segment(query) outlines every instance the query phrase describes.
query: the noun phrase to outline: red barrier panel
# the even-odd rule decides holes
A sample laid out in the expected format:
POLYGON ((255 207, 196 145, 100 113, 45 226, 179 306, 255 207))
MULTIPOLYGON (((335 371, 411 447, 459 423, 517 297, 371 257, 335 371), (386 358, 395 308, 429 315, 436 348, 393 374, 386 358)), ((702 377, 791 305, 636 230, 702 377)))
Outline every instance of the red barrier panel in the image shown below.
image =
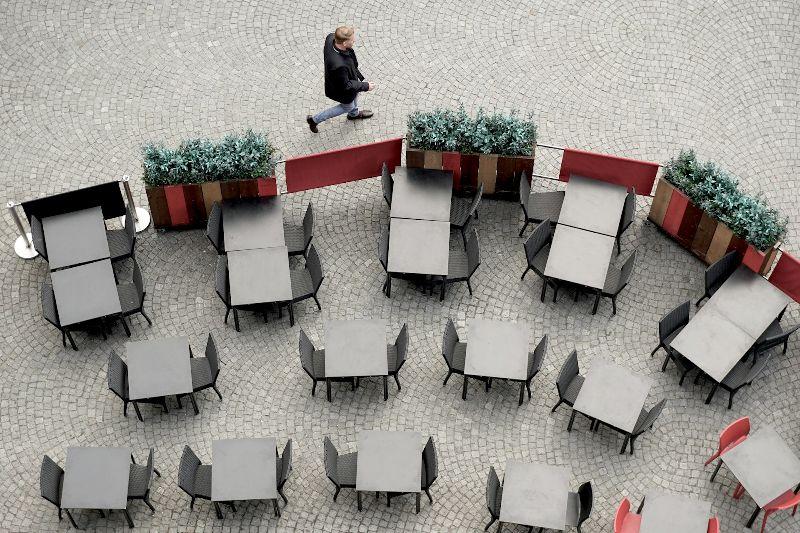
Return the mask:
POLYGON ((800 261, 787 252, 783 250, 779 259, 769 278, 770 282, 796 301, 800 303, 800 261))
POLYGON ((564 151, 559 176, 560 181, 568 181, 571 174, 579 175, 635 189, 637 194, 649 196, 652 191, 659 165, 655 163, 567 148, 564 151))
POLYGON ((383 162, 387 163, 389 170, 393 172, 395 167, 401 164, 402 137, 383 141, 287 159, 285 166, 287 190, 289 193, 333 185, 380 175, 383 162))
POLYGON ((258 179, 258 196, 263 197, 275 196, 278 195, 276 177, 269 177, 265 178, 258 179))

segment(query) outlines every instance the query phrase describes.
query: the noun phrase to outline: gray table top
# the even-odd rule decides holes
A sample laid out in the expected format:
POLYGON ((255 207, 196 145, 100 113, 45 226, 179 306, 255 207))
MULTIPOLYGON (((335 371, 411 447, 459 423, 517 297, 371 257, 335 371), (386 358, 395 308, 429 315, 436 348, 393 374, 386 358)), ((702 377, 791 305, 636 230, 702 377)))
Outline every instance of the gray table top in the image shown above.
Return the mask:
POLYGON ((559 217, 559 223, 608 235, 616 236, 618 230, 627 191, 624 187, 606 182, 579 176, 571 176, 566 188, 566 192, 559 217))
POLYGON ((212 441, 212 501, 268 500, 277 498, 276 459, 276 438, 244 438, 242 439, 224 439, 212 441))
POLYGON ((131 342, 126 343, 126 355, 128 371, 129 393, 130 399, 134 400, 189 393, 193 391, 191 372, 189 343, 187 338, 181 337, 131 342))
POLYGON ((393 185, 391 211, 391 217, 449 222, 453 182, 453 175, 452 171, 433 170, 417 168, 396 167, 393 177, 393 185))
POLYGON ((286 246, 233 251, 227 253, 231 303, 233 306, 288 301, 292 299, 292 294, 288 250, 286 246))
POLYGON ((762 508, 776 498, 789 490, 794 490, 800 481, 800 460, 795 453, 772 427, 765 425, 741 443, 721 456, 724 462, 757 504, 762 508))
POLYGON ((356 490, 361 491, 396 492, 421 492, 421 476, 422 454, 425 443, 421 433, 409 431, 395 431, 363 430, 358 433, 358 446, 356 490))
POLYGON ((554 234, 547 263, 545 269, 545 276, 570 282, 597 289, 603 288, 613 251, 615 241, 613 237, 564 225, 558 224, 554 234))
POLYGON ((127 502, 131 449, 126 447, 69 447, 67 453, 62 493, 62 507, 72 509, 126 509, 127 502))
POLYGON ((716 381, 720 383, 754 343, 756 339, 734 324, 718 311, 716 307, 707 303, 695 315, 677 336, 670 342, 671 347, 688 359, 716 381))
POLYGON ((620 430, 627 432, 632 432, 643 407, 653 381, 648 377, 634 372, 628 369, 601 358, 593 361, 574 405, 574 409, 590 417, 598 419, 620 430))
POLYGON ((711 515, 711 506, 710 502, 699 500, 694 498, 658 490, 651 490, 646 495, 645 503, 642 514, 640 533, 708 533, 708 522, 711 515))
POLYGON ((285 245, 284 230, 280 195, 275 197, 243 199, 225 201, 222 206, 224 238, 225 251, 254 249, 285 245))
POLYGON ((327 377, 348 377, 388 375, 386 321, 381 319, 371 320, 328 320, 324 321, 325 337, 325 371, 327 377))
POLYGON ((51 272, 51 278, 60 322, 62 326, 67 326, 90 320, 121 313, 121 308, 112 266, 110 260, 105 259, 99 261, 51 272))
POLYGON ((80 264, 110 257, 105 225, 101 207, 94 207, 77 211, 44 218, 42 224, 48 258, 48 263, 51 270, 80 264))
POLYGON ((569 468, 536 463, 525 463, 510 459, 506 465, 503 487, 503 495, 499 521, 563 531, 566 527, 566 521, 571 473, 569 468))
POLYGON ((390 225, 390 233, 388 263, 388 271, 398 273, 441 275, 448 275, 450 226, 449 222, 392 218, 390 225))
POLYGON ((523 321, 513 322, 479 319, 471 319, 468 323, 468 338, 464 373, 469 375, 519 380, 525 380, 527 376, 529 325, 523 321))
POLYGON ((783 292, 761 276, 755 273, 745 266, 740 266, 728 280, 719 288, 705 305, 711 305, 718 311, 737 326, 755 338, 759 338, 781 312, 792 300, 783 292))

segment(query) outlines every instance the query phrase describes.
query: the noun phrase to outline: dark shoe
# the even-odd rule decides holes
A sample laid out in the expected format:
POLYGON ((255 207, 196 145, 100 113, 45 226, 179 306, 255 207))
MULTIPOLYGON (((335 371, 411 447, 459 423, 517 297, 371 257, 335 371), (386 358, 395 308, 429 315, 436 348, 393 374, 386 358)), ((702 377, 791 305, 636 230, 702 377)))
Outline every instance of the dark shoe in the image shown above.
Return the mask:
POLYGON ((373 116, 373 112, 369 110, 362 110, 356 115, 347 115, 348 120, 354 120, 365 119, 369 118, 373 116))
POLYGON ((318 133, 317 125, 314 121, 311 115, 307 115, 306 119, 310 129, 312 133, 318 133))

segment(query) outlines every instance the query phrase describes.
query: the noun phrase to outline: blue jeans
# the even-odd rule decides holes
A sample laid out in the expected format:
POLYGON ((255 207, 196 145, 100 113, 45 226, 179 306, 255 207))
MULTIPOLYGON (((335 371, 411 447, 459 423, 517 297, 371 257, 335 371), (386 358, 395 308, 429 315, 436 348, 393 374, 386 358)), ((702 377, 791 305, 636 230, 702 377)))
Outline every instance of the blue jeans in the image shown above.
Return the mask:
POLYGON ((311 118, 317 124, 318 124, 329 119, 346 113, 350 116, 355 116, 359 114, 358 101, 358 96, 352 102, 345 104, 339 104, 324 110, 311 118))

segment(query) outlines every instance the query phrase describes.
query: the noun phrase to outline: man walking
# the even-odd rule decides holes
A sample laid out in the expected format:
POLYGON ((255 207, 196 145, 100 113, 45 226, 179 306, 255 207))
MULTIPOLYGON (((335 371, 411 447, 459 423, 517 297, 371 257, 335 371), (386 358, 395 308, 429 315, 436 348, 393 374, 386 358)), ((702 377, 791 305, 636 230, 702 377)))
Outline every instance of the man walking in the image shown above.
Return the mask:
POLYGON ((312 132, 318 133, 317 126, 322 122, 331 118, 347 113, 347 118, 353 120, 370 118, 374 114, 370 111, 359 109, 357 99, 359 92, 374 89, 374 84, 364 81, 364 77, 358 68, 358 63, 353 47, 355 40, 355 29, 348 26, 341 26, 326 37, 323 51, 325 71, 325 93, 327 97, 340 103, 313 116, 307 115, 307 122, 312 132))

